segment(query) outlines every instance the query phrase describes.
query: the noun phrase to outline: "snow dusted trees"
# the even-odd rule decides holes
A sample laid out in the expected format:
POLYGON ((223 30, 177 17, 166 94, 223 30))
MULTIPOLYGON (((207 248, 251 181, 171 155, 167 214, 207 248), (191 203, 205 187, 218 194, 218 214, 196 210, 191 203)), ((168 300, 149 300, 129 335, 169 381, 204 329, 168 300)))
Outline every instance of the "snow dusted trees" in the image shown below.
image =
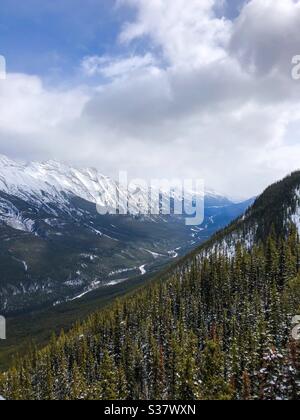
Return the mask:
POLYGON ((49 345, 41 351, 32 350, 24 359, 18 360, 12 370, 0 376, 0 394, 9 399, 48 399, 52 400, 81 399, 181 399, 185 400, 206 399, 263 399, 267 400, 286 399, 299 399, 299 343, 291 338, 292 318, 300 313, 299 239, 294 228, 289 235, 277 237, 274 231, 265 243, 259 244, 249 251, 238 244, 235 257, 213 253, 208 257, 196 257, 171 274, 167 280, 155 282, 132 295, 119 300, 106 309, 91 316, 84 324, 75 326, 68 334, 52 339, 49 345))

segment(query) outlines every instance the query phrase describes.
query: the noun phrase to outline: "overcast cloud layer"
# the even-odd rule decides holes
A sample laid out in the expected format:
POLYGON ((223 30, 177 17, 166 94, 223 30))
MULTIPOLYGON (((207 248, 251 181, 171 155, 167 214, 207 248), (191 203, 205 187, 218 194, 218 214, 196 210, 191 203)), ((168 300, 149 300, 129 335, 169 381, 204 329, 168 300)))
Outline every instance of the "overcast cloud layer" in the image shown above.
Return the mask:
POLYGON ((221 0, 119 0, 115 8, 132 8, 134 18, 124 23, 116 41, 126 54, 117 55, 83 56, 77 68, 81 78, 77 85, 67 89, 45 86, 38 76, 9 73, 6 81, 0 81, 0 152, 13 157, 29 159, 59 159, 79 165, 94 166, 106 174, 116 176, 119 170, 127 169, 132 176, 203 177, 210 186, 232 195, 249 196, 258 193, 271 182, 300 167, 300 82, 291 79, 292 57, 300 53, 300 2, 293 0, 251 0, 242 4, 238 17, 232 21, 225 12, 226 4, 221 0))

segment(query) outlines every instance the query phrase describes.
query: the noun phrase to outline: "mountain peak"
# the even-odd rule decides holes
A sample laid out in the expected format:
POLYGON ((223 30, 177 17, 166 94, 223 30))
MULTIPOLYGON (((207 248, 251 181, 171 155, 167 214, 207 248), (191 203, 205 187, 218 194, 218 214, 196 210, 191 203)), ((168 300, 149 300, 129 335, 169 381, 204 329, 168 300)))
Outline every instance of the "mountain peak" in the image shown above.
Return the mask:
MULTIPOLYGON (((16 162, 3 155, 0 155, 0 191, 24 197, 29 194, 41 195, 46 192, 49 196, 67 192, 90 202, 94 203, 98 202, 99 197, 104 197, 104 202, 112 204, 117 182, 102 174, 96 168, 88 168, 82 169, 70 166, 55 160, 50 160, 43 162, 16 162)), ((212 205, 229 205, 235 202, 224 195, 210 188, 205 188, 205 194, 206 198, 212 205)), ((147 194, 142 192, 145 199, 147 194)))
POLYGON ((5 166, 15 166, 16 164, 17 163, 13 160, 9 159, 6 155, 0 154, 0 167, 5 166))

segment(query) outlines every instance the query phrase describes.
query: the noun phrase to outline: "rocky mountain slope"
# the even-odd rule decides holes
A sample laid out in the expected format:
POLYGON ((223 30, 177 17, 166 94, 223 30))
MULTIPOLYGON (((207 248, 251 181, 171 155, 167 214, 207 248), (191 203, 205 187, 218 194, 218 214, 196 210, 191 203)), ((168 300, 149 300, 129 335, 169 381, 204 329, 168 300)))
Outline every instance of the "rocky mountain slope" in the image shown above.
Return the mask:
MULTIPOLYGON (((47 304, 56 305, 69 300, 77 299, 98 288, 110 286, 129 278, 133 278, 157 271, 165 264, 184 254, 207 239, 216 231, 244 212, 252 201, 235 204, 227 198, 212 191, 207 191, 205 199, 205 219, 202 226, 187 227, 182 216, 130 216, 108 215, 102 216, 97 212, 96 205, 112 206, 116 189, 118 187, 121 203, 125 203, 126 191, 120 189, 116 182, 92 169, 82 170, 55 162, 37 163, 15 162, 1 155, 0 162, 0 308, 3 313, 41 307, 47 304)), ((144 210, 147 206, 147 193, 138 188, 131 193, 130 201, 137 210, 144 210)))

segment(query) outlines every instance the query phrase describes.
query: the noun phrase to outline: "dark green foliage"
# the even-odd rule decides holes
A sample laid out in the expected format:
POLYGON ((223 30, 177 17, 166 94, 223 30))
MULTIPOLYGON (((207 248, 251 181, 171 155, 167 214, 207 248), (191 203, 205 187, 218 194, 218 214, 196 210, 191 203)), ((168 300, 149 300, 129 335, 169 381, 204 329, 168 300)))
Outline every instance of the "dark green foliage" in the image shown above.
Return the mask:
POLYGON ((26 358, 16 362, 16 366, 0 378, 0 393, 9 399, 179 399, 187 400, 210 399, 299 399, 297 380, 299 373, 299 346, 291 338, 291 320, 299 309, 300 278, 298 274, 297 251, 300 242, 293 228, 287 238, 278 240, 271 236, 266 242, 248 251, 238 244, 234 258, 215 253, 208 257, 196 257, 166 281, 158 281, 128 297, 116 301, 110 308, 94 314, 82 325, 78 325, 68 334, 55 339, 42 351, 32 350, 26 358))

